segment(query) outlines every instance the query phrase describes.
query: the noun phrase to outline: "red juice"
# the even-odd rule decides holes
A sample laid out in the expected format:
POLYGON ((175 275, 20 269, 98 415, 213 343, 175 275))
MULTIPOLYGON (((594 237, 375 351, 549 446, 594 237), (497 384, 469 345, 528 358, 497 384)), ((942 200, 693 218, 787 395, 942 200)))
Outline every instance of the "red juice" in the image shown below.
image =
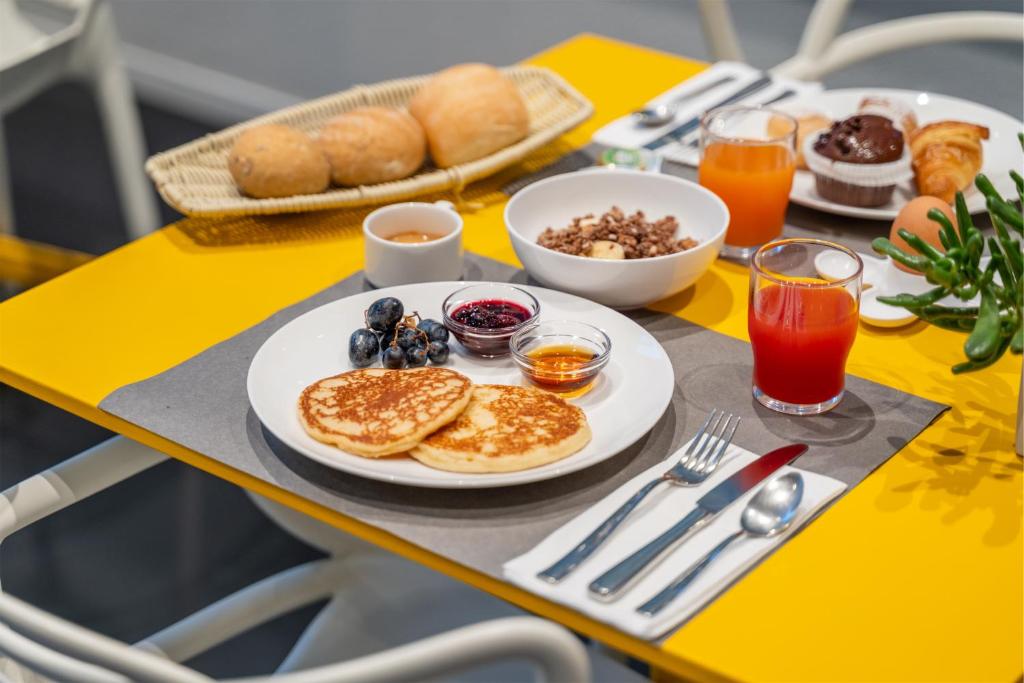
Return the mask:
POLYGON ((753 292, 748 310, 748 329, 754 356, 754 384, 770 397, 777 400, 800 405, 822 403, 838 395, 844 389, 845 363, 855 338, 858 324, 857 302, 847 290, 841 287, 821 288, 770 284, 753 292))

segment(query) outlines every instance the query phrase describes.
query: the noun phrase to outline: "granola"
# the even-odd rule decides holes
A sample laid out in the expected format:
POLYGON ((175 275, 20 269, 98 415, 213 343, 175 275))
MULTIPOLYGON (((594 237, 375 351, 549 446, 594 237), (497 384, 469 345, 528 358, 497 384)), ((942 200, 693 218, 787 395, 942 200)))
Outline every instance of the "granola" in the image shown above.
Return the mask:
POLYGON ((641 210, 627 216, 618 206, 614 206, 598 218, 591 214, 574 218, 569 226, 558 230, 549 227, 538 237, 537 244, 550 249, 571 255, 613 259, 619 258, 632 259, 661 256, 687 250, 697 245, 697 241, 687 236, 678 240, 675 236, 679 226, 675 216, 666 216, 650 223, 641 210))

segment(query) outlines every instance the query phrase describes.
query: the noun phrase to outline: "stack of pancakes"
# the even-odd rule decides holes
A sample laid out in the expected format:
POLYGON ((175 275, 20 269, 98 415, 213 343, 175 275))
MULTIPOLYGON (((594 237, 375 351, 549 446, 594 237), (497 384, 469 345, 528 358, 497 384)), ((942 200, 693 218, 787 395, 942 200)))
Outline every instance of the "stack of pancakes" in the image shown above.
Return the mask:
POLYGON ((298 404, 300 423, 313 438, 354 454, 371 458, 407 453, 422 463, 440 469, 459 472, 509 472, 540 466, 566 457, 581 449, 592 437, 584 411, 556 396, 534 388, 503 385, 475 385, 465 376, 445 368, 425 367, 405 370, 362 369, 319 380, 302 391, 298 404))

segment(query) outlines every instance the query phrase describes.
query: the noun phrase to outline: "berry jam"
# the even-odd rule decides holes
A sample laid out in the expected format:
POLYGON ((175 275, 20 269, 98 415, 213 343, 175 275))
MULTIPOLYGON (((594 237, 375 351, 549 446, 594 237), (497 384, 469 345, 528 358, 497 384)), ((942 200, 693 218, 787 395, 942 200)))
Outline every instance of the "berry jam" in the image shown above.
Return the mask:
POLYGON ((517 326, 531 317, 531 313, 524 307, 511 301, 503 300, 482 300, 464 304, 457 308, 451 315, 452 319, 464 325, 480 329, 494 330, 504 328, 517 326))
POLYGON ((509 353, 509 339, 526 322, 535 316, 531 310, 518 303, 502 299, 482 299, 458 305, 446 318, 446 325, 458 341, 473 354, 488 357, 497 357, 509 353))

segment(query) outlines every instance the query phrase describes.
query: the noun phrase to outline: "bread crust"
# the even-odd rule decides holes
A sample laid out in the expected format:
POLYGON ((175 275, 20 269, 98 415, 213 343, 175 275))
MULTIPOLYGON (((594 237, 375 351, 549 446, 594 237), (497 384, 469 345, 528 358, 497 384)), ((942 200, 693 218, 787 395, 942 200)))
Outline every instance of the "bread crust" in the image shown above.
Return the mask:
POLYGON ((240 134, 229 153, 228 168, 238 188, 246 195, 257 198, 267 198, 320 193, 328 187, 330 180, 330 169, 326 158, 310 137, 303 132, 285 125, 269 124, 247 129, 240 134))
POLYGON ((335 184, 346 186, 366 185, 398 180, 413 175, 423 164, 426 157, 426 137, 420 124, 404 110, 381 107, 361 107, 335 117, 322 128, 318 142, 330 165, 332 179, 335 184))
POLYGON ((938 197, 947 203, 953 203, 957 191, 961 191, 970 186, 983 164, 982 141, 988 139, 990 131, 986 127, 960 121, 939 121, 917 128, 911 136, 909 141, 915 178, 919 193, 938 197))
POLYGON ((409 113, 419 121, 426 133, 431 156, 437 166, 444 168, 479 159, 508 146, 526 137, 529 132, 529 114, 525 103, 517 87, 497 69, 487 64, 471 63, 453 66, 438 73, 422 86, 409 102, 409 113))

